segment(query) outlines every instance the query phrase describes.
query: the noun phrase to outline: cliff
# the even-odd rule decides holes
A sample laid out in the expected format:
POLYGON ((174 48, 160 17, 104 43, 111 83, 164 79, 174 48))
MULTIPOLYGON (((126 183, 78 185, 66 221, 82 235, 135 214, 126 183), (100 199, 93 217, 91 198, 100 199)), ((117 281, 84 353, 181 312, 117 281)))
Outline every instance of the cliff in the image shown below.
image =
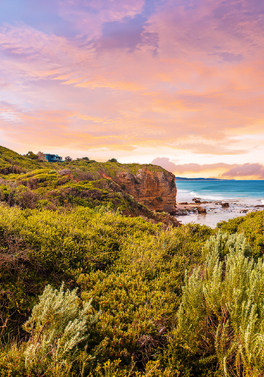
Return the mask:
POLYGON ((140 168, 135 175, 126 171, 118 172, 115 181, 120 184, 122 188, 134 197, 136 201, 144 205, 151 210, 167 212, 174 215, 176 208, 176 195, 177 191, 175 181, 175 176, 171 173, 164 170, 160 171, 152 171, 147 168, 140 168))
POLYGON ((93 161, 88 161, 84 159, 70 162, 67 166, 71 171, 77 180, 90 180, 107 179, 108 181, 112 181, 120 187, 120 191, 125 192, 133 196, 136 201, 146 206, 148 209, 160 212, 166 212, 171 214, 175 214, 176 206, 176 197, 177 191, 175 181, 175 176, 161 167, 156 165, 148 164, 123 164, 116 162, 109 161, 104 163, 93 161))

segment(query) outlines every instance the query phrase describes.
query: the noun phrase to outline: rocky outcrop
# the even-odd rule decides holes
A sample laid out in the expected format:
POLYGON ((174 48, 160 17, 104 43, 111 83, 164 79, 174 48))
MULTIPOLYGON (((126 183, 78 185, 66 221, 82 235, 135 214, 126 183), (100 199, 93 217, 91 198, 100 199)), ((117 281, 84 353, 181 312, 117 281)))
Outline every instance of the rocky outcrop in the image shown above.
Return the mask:
POLYGON ((126 171, 118 172, 115 179, 120 186, 124 190, 134 197, 136 201, 144 205, 151 210, 167 212, 171 214, 175 214, 176 208, 176 195, 177 191, 175 181, 175 176, 171 173, 164 170, 160 171, 151 170, 147 168, 140 168, 135 175, 126 171))

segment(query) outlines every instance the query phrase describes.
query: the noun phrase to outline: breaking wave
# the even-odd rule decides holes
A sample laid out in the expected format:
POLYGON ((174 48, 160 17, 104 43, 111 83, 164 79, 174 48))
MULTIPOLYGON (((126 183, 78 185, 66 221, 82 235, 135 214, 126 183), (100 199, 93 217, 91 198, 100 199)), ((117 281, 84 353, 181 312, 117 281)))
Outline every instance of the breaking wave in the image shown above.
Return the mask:
MULTIPOLYGON (((191 193, 190 191, 190 196, 192 196, 194 198, 199 198, 205 200, 220 200, 218 201, 224 200, 228 200, 223 196, 207 194, 202 194, 202 195, 196 192, 192 191, 191 193)), ((228 199, 232 199, 233 198, 228 198, 228 199)))

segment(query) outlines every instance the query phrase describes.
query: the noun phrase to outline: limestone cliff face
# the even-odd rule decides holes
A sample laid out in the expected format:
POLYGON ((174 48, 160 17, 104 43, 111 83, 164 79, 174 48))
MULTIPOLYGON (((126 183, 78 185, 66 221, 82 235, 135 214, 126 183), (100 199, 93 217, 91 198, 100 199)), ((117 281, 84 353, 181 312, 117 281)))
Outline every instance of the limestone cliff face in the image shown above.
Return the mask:
POLYGON ((132 174, 126 171, 118 172, 116 178, 117 183, 140 203, 144 205, 150 210, 163 211, 174 215, 176 208, 176 195, 177 191, 175 181, 175 176, 171 173, 164 170, 162 171, 152 171, 146 168, 143 168, 138 170, 136 174, 132 174))

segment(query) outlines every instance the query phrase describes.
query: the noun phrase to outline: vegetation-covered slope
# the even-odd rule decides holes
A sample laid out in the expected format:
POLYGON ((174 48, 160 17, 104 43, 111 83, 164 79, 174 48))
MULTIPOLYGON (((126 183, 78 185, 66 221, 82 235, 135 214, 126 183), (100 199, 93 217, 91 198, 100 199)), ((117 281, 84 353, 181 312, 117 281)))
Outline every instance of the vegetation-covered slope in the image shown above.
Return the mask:
MULTIPOLYGON (((28 157, 23 157, 12 151, 2 147, 2 160, 0 160, 0 173, 2 171, 2 175, 0 175, 0 201, 6 202, 9 206, 18 206, 22 208, 46 208, 50 210, 56 210, 59 208, 67 208, 81 206, 88 208, 104 205, 111 209, 117 209, 126 215, 137 216, 141 216, 153 222, 162 222, 166 225, 178 226, 178 223, 175 218, 165 213, 155 213, 150 210, 144 205, 140 204, 129 192, 125 186, 118 181, 117 176, 119 172, 134 173, 145 167, 151 172, 160 172, 165 175, 168 174, 165 170, 157 166, 151 165, 129 164, 121 164, 115 161, 109 161, 104 163, 100 163, 84 158, 69 162, 53 163, 38 161, 36 155, 28 152, 28 157)), ((154 198, 158 204, 163 199, 159 198, 154 198)), ((155 204, 150 208, 155 208, 155 204)))
POLYGON ((38 162, 23 156, 7 148, 0 146, 0 174, 4 174, 4 175, 12 173, 19 173, 38 168, 40 165, 38 162))
MULTIPOLYGON (((93 298, 94 313, 101 312, 97 322, 90 330, 89 351, 96 358, 87 365, 86 373, 95 373, 96 368, 100 368, 107 362, 111 364, 120 358, 121 369, 132 366, 134 358, 135 370, 144 369, 148 361, 153 359, 153 352, 158 355, 167 342, 169 331, 175 320, 175 315, 178 305, 185 268, 189 265, 195 265, 199 262, 202 243, 212 232, 209 228, 196 226, 181 228, 164 232, 159 225, 154 225, 139 218, 130 218, 102 209, 77 208, 71 211, 57 212, 1 207, 1 236, 1 318, 3 329, 2 334, 3 342, 9 338, 10 334, 23 334, 21 326, 28 317, 37 297, 48 283, 58 288, 63 280, 69 288, 79 287, 79 294, 86 302, 93 298)), ((7 364, 3 363, 2 370, 7 370, 7 364)))
POLYGON ((38 169, 45 169, 49 168, 57 171, 65 169, 69 169, 74 177, 80 180, 95 180, 108 177, 112 178, 116 177, 117 173, 124 170, 130 173, 134 174, 141 168, 147 167, 151 171, 161 171, 166 172, 166 170, 158 166, 149 164, 145 165, 137 164, 123 164, 119 163, 114 159, 110 160, 107 162, 97 162, 86 157, 68 162, 65 161, 57 163, 49 163, 45 161, 40 161, 34 153, 30 152, 25 156, 23 156, 7 148, 0 146, 0 174, 4 175, 12 173, 30 172, 30 171, 38 169))
MULTIPOLYGON (((2 206, 0 222, 1 236, 1 272, 0 279, 2 351, 0 365, 2 376, 21 376, 40 375, 55 376, 79 376, 82 370, 83 376, 196 376, 223 375, 223 363, 215 346, 216 327, 229 324, 228 332, 235 339, 233 322, 226 322, 229 317, 229 299, 224 297, 215 308, 215 312, 206 311, 207 304, 202 302, 199 297, 218 303, 217 284, 213 275, 196 274, 212 290, 209 297, 202 288, 198 296, 199 283, 191 286, 194 291, 189 294, 198 306, 185 307, 185 315, 195 319, 199 312, 204 322, 197 322, 197 340, 186 336, 194 336, 193 332, 188 335, 182 321, 178 326, 179 306, 186 298, 181 298, 186 270, 188 277, 198 265, 207 266, 203 261, 215 252, 214 262, 221 261, 232 249, 240 251, 237 258, 247 258, 245 263, 253 263, 252 255, 256 258, 262 255, 254 253, 259 240, 249 239, 252 249, 243 242, 234 248, 234 241, 227 236, 210 241, 203 251, 204 244, 215 231, 204 226, 192 225, 166 230, 159 225, 147 223, 142 218, 129 218, 101 207, 90 209, 79 207, 75 209, 52 212, 45 209, 24 209, 2 206), (76 342, 73 351, 57 360, 53 348, 43 344, 42 331, 37 337, 23 326, 47 283, 58 290, 63 280, 70 290, 78 287, 80 309, 92 299, 92 307, 88 312, 97 319, 86 326, 89 336, 85 342, 76 342), (37 350, 27 363, 28 350, 33 340, 37 350), (47 367, 46 359, 40 356, 42 348, 46 350, 51 369, 47 367), (203 337, 207 330, 208 346, 203 346, 203 337), (188 312, 192 307, 195 313, 188 312), (20 339, 19 345, 14 339, 20 339), (202 323, 204 330, 200 333, 202 323)), ((231 355, 226 365, 236 372, 230 375, 252 376, 251 371, 260 371, 261 365, 254 361, 233 363, 231 355), (238 367, 245 372, 238 374, 238 367)), ((56 325, 56 314, 49 321, 36 326, 39 332, 43 325, 49 337, 49 328, 56 325)), ((259 222, 259 213, 243 217, 245 226, 250 217, 253 226, 259 222)), ((245 288, 242 275, 235 283, 233 290, 240 285, 245 288)), ((228 352, 229 343, 223 343, 223 352, 228 352)), ((56 292, 50 291, 56 303, 56 292)), ((238 262, 232 262, 232 257, 228 263, 235 266, 238 262)), ((260 328, 256 326, 256 334, 261 334, 260 328)), ((244 303, 240 299, 240 304, 241 311, 244 303)), ((252 306, 256 302, 252 295, 252 306)), ((224 279, 222 272, 218 278, 224 279)), ((231 297, 235 297, 235 293, 230 292, 231 297)), ((58 345, 56 337, 54 344, 58 345)))

